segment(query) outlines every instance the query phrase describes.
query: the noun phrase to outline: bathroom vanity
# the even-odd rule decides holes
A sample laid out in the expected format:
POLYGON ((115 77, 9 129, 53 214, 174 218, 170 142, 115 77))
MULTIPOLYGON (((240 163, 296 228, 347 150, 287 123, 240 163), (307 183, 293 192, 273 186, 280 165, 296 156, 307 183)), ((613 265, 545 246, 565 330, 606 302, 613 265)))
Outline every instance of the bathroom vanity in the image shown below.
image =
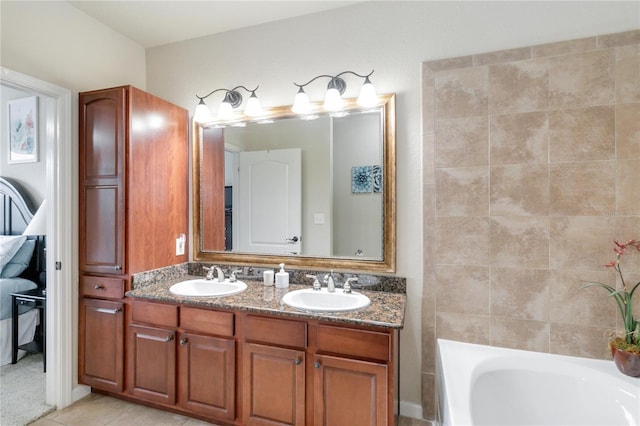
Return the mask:
POLYGON ((222 297, 187 297, 173 295, 168 288, 176 282, 195 277, 186 276, 140 287, 126 293, 123 303, 127 312, 125 324, 109 320, 107 328, 123 330, 120 335, 113 330, 100 335, 118 341, 115 345, 100 345, 100 349, 109 352, 115 347, 125 346, 124 386, 115 387, 108 381, 91 383, 93 390, 199 418, 219 424, 248 425, 252 424, 315 425, 358 424, 394 425, 394 401, 397 397, 398 332, 403 324, 406 294, 365 291, 372 304, 360 310, 335 313, 315 313, 298 310, 282 304, 281 299, 286 292, 309 287, 293 284, 287 289, 267 288, 257 281, 247 281, 247 289, 239 294, 222 297))

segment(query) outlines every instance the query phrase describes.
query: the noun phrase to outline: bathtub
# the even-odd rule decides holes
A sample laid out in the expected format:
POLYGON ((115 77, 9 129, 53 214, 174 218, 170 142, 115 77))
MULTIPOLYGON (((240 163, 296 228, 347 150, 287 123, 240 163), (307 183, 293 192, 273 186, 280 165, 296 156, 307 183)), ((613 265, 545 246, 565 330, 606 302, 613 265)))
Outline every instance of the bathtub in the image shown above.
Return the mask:
POLYGON ((469 425, 567 425, 585 426, 590 425, 631 425, 640 426, 640 379, 626 376, 619 372, 612 361, 582 358, 485 346, 439 339, 436 369, 437 397, 437 422, 442 425, 452 426, 469 425))

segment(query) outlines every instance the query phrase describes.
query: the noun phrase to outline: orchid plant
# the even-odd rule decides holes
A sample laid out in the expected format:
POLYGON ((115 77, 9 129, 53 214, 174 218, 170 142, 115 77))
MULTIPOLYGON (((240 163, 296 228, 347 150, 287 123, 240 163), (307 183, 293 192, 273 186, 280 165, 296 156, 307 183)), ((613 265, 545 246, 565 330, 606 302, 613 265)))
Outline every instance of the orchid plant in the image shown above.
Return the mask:
POLYGON ((625 243, 621 243, 614 241, 615 246, 613 250, 616 254, 616 259, 611 261, 604 266, 615 270, 620 279, 621 286, 618 290, 613 286, 598 282, 590 282, 581 289, 596 286, 602 287, 607 291, 609 296, 613 297, 618 306, 622 317, 624 328, 624 334, 622 338, 625 346, 618 349, 630 350, 634 352, 640 352, 640 322, 634 318, 633 307, 633 297, 634 293, 640 286, 640 281, 632 285, 628 285, 623 275, 621 265, 622 256, 628 251, 636 251, 640 253, 640 241, 634 240, 630 240, 625 243))

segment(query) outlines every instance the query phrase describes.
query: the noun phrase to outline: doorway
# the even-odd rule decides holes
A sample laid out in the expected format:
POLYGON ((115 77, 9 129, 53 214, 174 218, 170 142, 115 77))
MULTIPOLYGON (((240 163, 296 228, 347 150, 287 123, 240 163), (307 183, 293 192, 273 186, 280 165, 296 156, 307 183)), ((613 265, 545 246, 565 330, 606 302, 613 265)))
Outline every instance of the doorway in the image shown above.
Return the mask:
POLYGON ((0 66, 2 85, 32 92, 41 98, 40 113, 46 118, 45 127, 46 152, 44 158, 46 165, 46 180, 45 197, 48 201, 46 210, 47 234, 47 255, 46 259, 47 281, 47 343, 46 403, 62 409, 88 392, 81 387, 74 386, 74 367, 77 358, 73 349, 76 332, 74 325, 74 314, 77 310, 77 296, 75 288, 73 251, 72 190, 72 148, 76 136, 73 130, 71 91, 67 89, 0 66))

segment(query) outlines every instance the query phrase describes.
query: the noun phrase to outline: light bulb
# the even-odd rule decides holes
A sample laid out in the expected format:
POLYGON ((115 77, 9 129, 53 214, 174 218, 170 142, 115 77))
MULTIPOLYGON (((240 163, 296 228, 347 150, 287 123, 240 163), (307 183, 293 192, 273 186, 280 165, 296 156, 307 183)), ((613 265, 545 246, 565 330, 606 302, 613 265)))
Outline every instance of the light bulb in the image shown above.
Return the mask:
POLYGON ((360 94, 357 100, 357 104, 364 107, 371 107, 375 106, 378 102, 378 100, 375 88, 367 76, 363 85, 361 89, 360 94))
POLYGON ((343 101, 339 92, 337 88, 329 88, 326 93, 325 100, 323 106, 324 109, 330 111, 336 111, 342 109, 343 105, 343 101))
POLYGON ((210 111, 206 104, 205 104, 203 99, 201 99, 197 106, 193 118, 195 122, 200 123, 206 123, 212 121, 212 116, 210 111))
POLYGON ((263 110, 261 104, 259 100, 253 91, 250 97, 247 102, 244 112, 245 116, 253 117, 258 116, 263 114, 263 110))
POLYGON ((298 93, 296 94, 292 108, 292 111, 297 114, 306 114, 310 112, 312 108, 309 99, 307 95, 302 87, 300 87, 298 93))
POLYGON ((232 118, 233 116, 233 108, 231 104, 223 101, 220 105, 217 116, 218 120, 228 120, 232 118))

